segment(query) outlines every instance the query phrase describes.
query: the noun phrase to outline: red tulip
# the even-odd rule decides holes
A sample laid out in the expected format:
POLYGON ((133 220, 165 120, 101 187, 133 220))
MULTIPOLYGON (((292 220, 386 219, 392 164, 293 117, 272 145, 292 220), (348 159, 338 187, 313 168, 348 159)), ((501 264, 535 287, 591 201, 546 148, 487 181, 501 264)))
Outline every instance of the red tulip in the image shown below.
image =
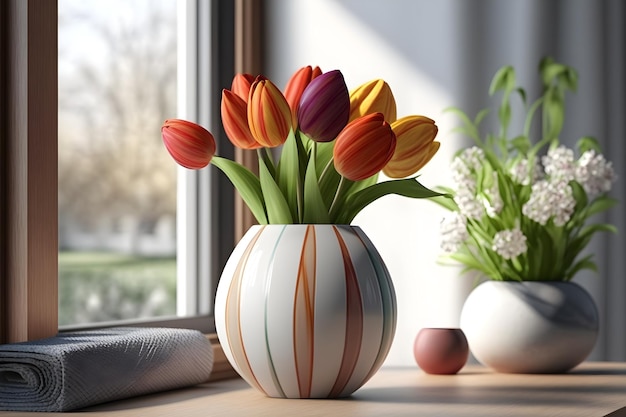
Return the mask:
POLYGON ((258 143, 266 147, 275 147, 283 144, 286 140, 292 127, 292 121, 291 110, 285 98, 278 88, 269 80, 258 77, 251 87, 247 109, 248 122, 252 135, 258 143))
POLYGON ((235 75, 233 79, 231 87, 231 91, 242 99, 246 102, 248 101, 249 93, 251 86, 255 80, 255 78, 253 75, 245 73, 241 73, 235 75))
POLYGON ((348 179, 355 181, 366 179, 379 172, 386 165, 393 155, 396 145, 396 137, 391 127, 384 119, 383 114, 377 112, 359 118, 349 123, 340 133, 336 140, 333 152, 335 168, 339 174, 348 179))
POLYGON ((311 81, 302 94, 298 111, 299 129, 312 139, 318 142, 328 142, 333 140, 346 125, 349 117, 350 105, 349 94, 341 71, 335 70, 320 75, 311 81))
POLYGON ((180 165, 189 169, 200 169, 206 167, 210 162, 216 151, 216 144, 213 135, 200 125, 185 120, 177 119, 167 119, 161 128, 162 138, 166 148, 175 161, 180 165))
POLYGON ((242 149, 256 149, 263 146, 255 140, 251 132, 248 122, 247 113, 247 104, 243 99, 232 91, 226 90, 222 91, 221 111, 222 123, 227 136, 234 145, 242 149))
POLYGON ((285 97, 292 111, 293 117, 293 125, 297 127, 297 115, 299 104, 302 94, 305 89, 313 79, 322 74, 321 70, 317 65, 314 69, 310 66, 306 66, 301 68, 292 75, 285 88, 285 97))
POLYGON ((433 142, 438 132, 438 128, 433 120, 424 116, 407 116, 398 120, 391 125, 397 139, 397 145, 394 153, 391 159, 383 170, 384 174, 392 178, 403 178, 414 174, 426 164, 432 158, 439 148, 439 142, 433 142))

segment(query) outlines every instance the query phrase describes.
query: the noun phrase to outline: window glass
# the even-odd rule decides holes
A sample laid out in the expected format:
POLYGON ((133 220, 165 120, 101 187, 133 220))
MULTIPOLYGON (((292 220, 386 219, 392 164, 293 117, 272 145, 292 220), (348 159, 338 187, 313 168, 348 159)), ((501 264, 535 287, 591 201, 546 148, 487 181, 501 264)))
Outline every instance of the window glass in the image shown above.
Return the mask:
POLYGON ((59 0, 59 325, 66 325, 151 317, 174 316, 176 312, 176 167, 162 145, 160 131, 163 120, 177 114, 177 0, 59 0))

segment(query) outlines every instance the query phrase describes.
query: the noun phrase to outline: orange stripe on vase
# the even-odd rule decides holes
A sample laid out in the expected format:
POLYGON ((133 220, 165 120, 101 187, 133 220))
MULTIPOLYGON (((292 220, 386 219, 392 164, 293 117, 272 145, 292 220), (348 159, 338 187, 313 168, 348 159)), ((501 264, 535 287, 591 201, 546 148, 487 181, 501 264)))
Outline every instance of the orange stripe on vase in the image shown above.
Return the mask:
POLYGON ((334 385, 330 392, 329 397, 339 397, 351 378, 359 358, 363 333, 363 321, 364 323, 361 295, 358 279, 347 247, 337 227, 332 226, 338 241, 343 259, 344 265, 346 285, 346 324, 344 350, 340 369, 334 385))
POLYGON ((309 398, 311 393, 313 375, 314 349, 314 316, 315 294, 316 262, 316 239, 314 226, 308 225, 306 231, 302 245, 294 300, 293 323, 295 367, 300 398, 309 398))
POLYGON ((240 320, 241 312, 241 293, 243 276, 248 259, 257 241, 261 235, 265 227, 263 225, 252 239, 246 248, 240 259, 234 272, 232 280, 229 287, 226 299, 225 326, 228 342, 239 373, 248 383, 267 395, 267 393, 258 381, 252 370, 244 347, 240 320))

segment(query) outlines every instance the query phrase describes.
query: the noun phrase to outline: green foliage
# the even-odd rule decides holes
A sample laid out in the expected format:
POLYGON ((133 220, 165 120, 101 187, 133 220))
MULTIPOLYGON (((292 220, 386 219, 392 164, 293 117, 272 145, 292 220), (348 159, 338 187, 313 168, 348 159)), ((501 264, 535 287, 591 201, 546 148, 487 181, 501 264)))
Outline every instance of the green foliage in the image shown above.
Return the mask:
MULTIPOLYGON (((583 251, 596 233, 617 231, 613 225, 592 222, 592 217, 613 207, 618 202, 604 194, 589 196, 582 185, 574 179, 568 183, 575 205, 572 214, 563 225, 551 218, 543 225, 524 214, 524 205, 530 201, 536 181, 534 168, 528 169, 525 178, 515 178, 512 171, 521 161, 533 168, 541 159, 542 152, 559 147, 559 137, 565 121, 565 93, 577 89, 578 78, 575 70, 546 57, 540 62, 539 73, 544 92, 534 101, 528 104, 525 90, 516 84, 514 67, 506 66, 496 72, 489 89, 489 95, 501 94, 502 98, 497 114, 500 125, 497 134, 481 135, 480 125, 490 110, 484 108, 473 119, 461 110, 453 107, 447 110, 460 117, 461 125, 455 130, 473 139, 484 158, 478 166, 472 166, 471 176, 477 201, 488 206, 500 205, 498 213, 486 213, 478 218, 466 218, 466 237, 456 251, 447 257, 465 266, 464 271, 476 270, 493 280, 570 280, 580 271, 586 269, 597 270, 592 255, 582 256, 583 251), (504 257, 494 248, 494 238, 497 233, 514 229, 522 232, 526 239, 526 249, 515 256, 504 257), (510 135, 508 130, 511 119, 511 97, 516 94, 521 98, 526 115, 522 133, 510 135), (541 136, 534 139, 530 133, 536 118, 540 118, 541 136)), ((596 139, 587 136, 580 139, 577 146, 580 155, 590 150, 601 155, 601 149, 596 139)), ((431 200, 452 211, 460 212, 460 202, 457 194, 453 200, 436 197, 431 200)), ((440 187, 441 191, 455 195, 453 189, 440 187)))
POLYGON ((259 151, 259 177, 241 165, 228 159, 214 156, 211 163, 226 174, 238 191, 260 224, 289 224, 293 223, 322 224, 349 224, 363 208, 379 198, 389 194, 395 194, 412 198, 450 197, 449 195, 428 189, 418 182, 416 178, 386 181, 377 184, 378 174, 360 181, 350 181, 338 174, 333 165, 333 143, 315 143, 300 132, 292 131, 283 146, 277 168, 264 148, 259 151))
POLYGON ((59 324, 64 325, 165 316, 174 316, 176 312, 176 261, 174 257, 150 258, 105 252, 60 252, 59 257, 59 324))

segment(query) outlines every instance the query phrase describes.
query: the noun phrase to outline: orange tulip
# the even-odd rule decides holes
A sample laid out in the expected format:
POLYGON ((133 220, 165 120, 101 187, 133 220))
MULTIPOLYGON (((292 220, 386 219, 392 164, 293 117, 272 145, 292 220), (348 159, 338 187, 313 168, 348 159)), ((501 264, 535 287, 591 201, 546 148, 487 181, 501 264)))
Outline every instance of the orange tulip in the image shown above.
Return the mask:
POLYGON ((397 116, 396 104, 395 99, 389 86, 384 80, 376 79, 363 84, 350 93, 350 121, 354 120, 359 117, 372 113, 379 112, 383 114, 385 119, 388 123, 392 123, 396 120, 397 116))
POLYGON ((292 111, 293 125, 297 126, 297 115, 300 99, 304 90, 313 79, 322 74, 321 69, 317 66, 313 68, 310 66, 305 66, 296 71, 289 80, 285 88, 285 97, 292 111))
POLYGON ((256 81, 251 86, 247 108, 248 122, 252 135, 257 142, 266 147, 275 147, 283 144, 286 140, 292 127, 292 117, 291 110, 285 98, 278 88, 269 80, 257 77, 256 81))
POLYGON ((438 132, 438 128, 433 120, 426 116, 405 116, 390 125, 397 137, 397 145, 394 153, 391 159, 383 170, 384 174, 392 178, 403 178, 414 174, 420 170, 434 155, 438 151, 440 142, 433 142, 438 132))
POLYGON ((247 105, 245 101, 241 99, 238 95, 231 91, 223 89, 222 93, 221 110, 222 123, 227 136, 234 145, 242 149, 256 149, 263 146, 255 140, 250 130, 247 117, 247 105))
POLYGON ((203 168, 209 164, 216 151, 216 145, 215 140, 212 134, 200 125, 185 120, 175 119, 167 119, 161 128, 162 138, 166 148, 175 161, 180 165, 189 169, 199 169, 203 168))
POLYGON ((235 75, 233 79, 231 87, 231 91, 242 99, 246 102, 248 101, 249 93, 251 86, 255 80, 255 78, 253 75, 245 73, 241 73, 235 75))
POLYGON ((366 179, 379 172, 388 163, 394 152, 396 145, 396 137, 390 125, 385 121, 382 113, 377 112, 359 118, 349 123, 339 134, 336 140, 333 152, 335 168, 339 174, 348 179, 355 181, 366 179))

